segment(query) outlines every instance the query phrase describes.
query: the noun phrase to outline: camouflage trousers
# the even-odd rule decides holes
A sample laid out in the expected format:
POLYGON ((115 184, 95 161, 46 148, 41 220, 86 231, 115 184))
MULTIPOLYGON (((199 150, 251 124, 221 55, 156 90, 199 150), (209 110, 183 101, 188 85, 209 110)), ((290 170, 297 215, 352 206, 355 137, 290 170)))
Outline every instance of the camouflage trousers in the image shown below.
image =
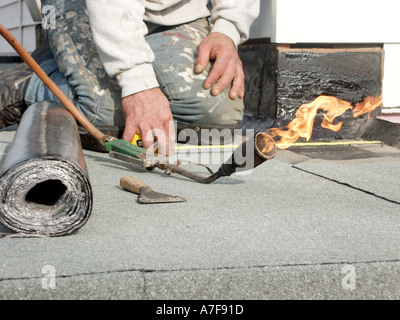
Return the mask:
MULTIPOLYGON (((51 51, 49 58, 40 65, 50 77, 92 123, 98 126, 115 126, 124 127, 125 122, 121 105, 121 90, 115 79, 111 79, 106 73, 97 53, 90 29, 85 0, 68 1, 64 0, 42 0, 42 6, 46 6, 50 23, 44 27, 51 51)), ((229 88, 219 95, 215 97, 211 95, 210 90, 204 90, 202 86, 211 66, 201 74, 194 73, 197 48, 203 38, 208 34, 210 29, 207 19, 200 19, 186 24, 169 27, 159 26, 147 22, 149 31, 146 39, 155 54, 155 60, 153 66, 160 88, 169 100, 171 109, 174 119, 179 123, 186 124, 229 125, 235 124, 242 119, 244 106, 242 99, 230 100, 229 95, 229 88)), ((46 100, 59 101, 40 80, 37 76, 33 76, 28 86, 25 99, 28 104, 46 100)))

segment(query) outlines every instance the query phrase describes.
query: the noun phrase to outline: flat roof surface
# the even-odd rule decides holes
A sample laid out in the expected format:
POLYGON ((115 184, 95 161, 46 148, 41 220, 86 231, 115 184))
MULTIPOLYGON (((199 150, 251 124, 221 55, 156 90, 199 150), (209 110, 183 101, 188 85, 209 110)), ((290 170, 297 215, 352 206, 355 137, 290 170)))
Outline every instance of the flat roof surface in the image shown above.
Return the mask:
MULTIPOLYGON (((275 158, 264 163, 250 173, 221 178, 210 185, 203 185, 175 174, 168 176, 158 169, 151 173, 132 164, 109 158, 108 154, 84 150, 85 157, 93 190, 94 204, 92 213, 86 225, 71 235, 53 238, 22 238, 7 236, 0 238, 0 299, 376 299, 400 299, 400 150, 377 143, 349 142, 342 145, 310 146, 278 151, 275 158), (120 177, 131 175, 147 183, 153 190, 186 198, 188 202, 168 204, 138 204, 136 195, 122 189, 119 185, 120 177), (46 288, 43 283, 48 271, 48 265, 55 275, 55 289, 46 288), (348 277, 355 275, 355 282, 351 282, 348 277)), ((0 151, 4 158, 15 131, 2 131, 0 135, 0 151)), ((210 166, 215 170, 232 153, 228 150, 213 149, 214 163, 210 166)), ((208 158, 205 150, 190 149, 194 158, 208 158)), ((185 167, 207 175, 205 169, 191 164, 185 167)), ((8 231, 0 226, 0 232, 8 231)))

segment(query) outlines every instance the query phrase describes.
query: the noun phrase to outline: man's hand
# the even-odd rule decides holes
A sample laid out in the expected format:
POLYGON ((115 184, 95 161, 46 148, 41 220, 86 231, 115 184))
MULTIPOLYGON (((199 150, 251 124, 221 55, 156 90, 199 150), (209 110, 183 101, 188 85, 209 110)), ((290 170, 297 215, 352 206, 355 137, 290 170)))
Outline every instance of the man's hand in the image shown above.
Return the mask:
POLYGON ((169 101, 158 87, 133 94, 123 98, 122 103, 123 112, 125 116, 125 130, 122 138, 130 143, 136 133, 140 133, 142 137, 143 146, 146 150, 154 144, 154 138, 157 137, 158 153, 165 155, 170 155, 174 152, 175 144, 175 133, 172 115, 170 108, 169 101))
POLYGON ((204 83, 204 88, 208 89, 212 87, 211 92, 215 96, 222 92, 226 87, 232 84, 232 87, 229 95, 231 99, 235 99, 238 97, 243 98, 245 89, 244 82, 244 74, 241 60, 240 59, 235 45, 230 38, 220 33, 211 33, 206 37, 205 37, 199 46, 198 55, 195 71, 197 73, 201 73, 206 67, 211 60, 215 60, 213 67, 204 83))

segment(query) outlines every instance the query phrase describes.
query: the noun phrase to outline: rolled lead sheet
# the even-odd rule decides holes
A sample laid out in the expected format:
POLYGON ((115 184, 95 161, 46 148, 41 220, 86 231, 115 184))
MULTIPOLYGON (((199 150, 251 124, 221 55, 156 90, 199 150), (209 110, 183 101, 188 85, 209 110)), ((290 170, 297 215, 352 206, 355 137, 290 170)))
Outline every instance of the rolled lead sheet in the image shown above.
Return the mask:
POLYGON ((87 222, 92 210, 92 193, 77 126, 74 118, 62 105, 46 101, 31 105, 24 114, 0 171, 0 222, 8 228, 20 233, 47 236, 59 236, 69 234, 80 228, 87 222))

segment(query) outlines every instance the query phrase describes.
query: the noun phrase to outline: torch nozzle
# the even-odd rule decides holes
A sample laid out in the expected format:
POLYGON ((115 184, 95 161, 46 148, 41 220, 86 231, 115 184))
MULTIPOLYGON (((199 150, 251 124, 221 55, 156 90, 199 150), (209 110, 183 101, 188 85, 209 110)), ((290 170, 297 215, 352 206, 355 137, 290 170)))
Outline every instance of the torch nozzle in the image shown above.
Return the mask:
POLYGON ((174 166, 170 171, 180 174, 198 182, 205 184, 208 184, 223 176, 229 176, 238 171, 244 171, 253 169, 267 160, 274 158, 276 151, 275 143, 271 137, 264 132, 260 132, 255 135, 254 139, 248 139, 235 149, 231 157, 224 163, 220 167, 217 172, 208 177, 204 177, 195 173, 190 172, 182 168, 174 166))
POLYGON ((243 143, 235 150, 230 158, 220 167, 218 171, 221 176, 229 176, 237 171, 244 171, 253 169, 258 166, 262 163, 269 159, 271 159, 275 156, 276 152, 275 142, 273 140, 269 135, 263 132, 260 132, 255 135, 254 141, 253 139, 249 139, 243 143))

